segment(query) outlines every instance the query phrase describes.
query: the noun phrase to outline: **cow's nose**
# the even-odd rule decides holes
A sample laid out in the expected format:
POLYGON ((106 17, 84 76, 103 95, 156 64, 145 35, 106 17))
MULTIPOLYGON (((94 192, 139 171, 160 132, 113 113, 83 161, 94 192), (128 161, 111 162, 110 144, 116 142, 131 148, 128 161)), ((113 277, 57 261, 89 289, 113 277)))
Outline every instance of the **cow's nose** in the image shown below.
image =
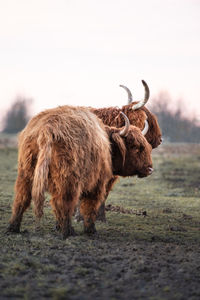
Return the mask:
POLYGON ((148 167, 149 173, 150 174, 152 174, 154 170, 152 167, 148 167))

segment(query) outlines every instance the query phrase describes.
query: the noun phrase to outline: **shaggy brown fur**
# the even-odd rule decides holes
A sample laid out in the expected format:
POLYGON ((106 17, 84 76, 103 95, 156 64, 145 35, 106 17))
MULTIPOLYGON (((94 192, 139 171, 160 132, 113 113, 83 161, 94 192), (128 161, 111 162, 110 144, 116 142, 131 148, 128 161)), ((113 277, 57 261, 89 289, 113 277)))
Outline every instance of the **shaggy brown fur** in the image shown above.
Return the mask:
MULTIPOLYGON (((156 116, 149 111, 145 106, 137 110, 132 110, 132 105, 138 102, 131 102, 133 103, 123 106, 121 109, 116 107, 100 108, 99 109, 95 108, 89 108, 95 114, 102 120, 105 125, 118 127, 122 127, 124 124, 124 120, 120 112, 122 112, 126 114, 131 124, 141 129, 141 131, 144 127, 144 123, 147 118, 148 121, 149 129, 145 137, 153 149, 157 147, 161 144, 162 138, 160 127, 159 127, 156 116)), ((104 202, 100 208, 98 216, 98 220, 102 221, 106 221, 105 214, 105 207, 104 202)), ((107 188, 107 196, 117 180, 119 176, 114 176, 111 181, 107 188)), ((80 214, 77 210, 76 218, 78 221, 82 219, 81 218, 80 214)))
POLYGON ((39 114, 32 119, 21 133, 19 139, 18 174, 15 187, 15 196, 10 223, 8 230, 12 232, 19 232, 23 214, 30 204, 32 198, 34 202, 34 212, 39 219, 43 214, 44 194, 47 190, 51 195, 51 204, 57 220, 58 226, 61 230, 64 238, 75 233, 71 224, 71 217, 80 198, 81 205, 80 209, 84 219, 84 228, 86 233, 94 233, 96 215, 101 202, 105 199, 108 192, 107 188, 112 180, 113 174, 124 176, 131 176, 137 174, 142 177, 150 175, 152 166, 151 155, 151 148, 137 127, 131 126, 126 137, 121 138, 119 134, 120 129, 106 126, 92 113, 88 109, 80 107, 65 106, 47 110, 39 114))
POLYGON ((154 148, 158 147, 162 141, 161 136, 161 131, 159 126, 157 120, 156 116, 149 111, 146 107, 143 107, 137 110, 133 111, 132 108, 133 104, 137 103, 138 102, 133 102, 133 103, 123 106, 121 109, 116 107, 100 108, 98 109, 94 108, 90 108, 92 112, 96 114, 102 120, 105 125, 118 127, 122 127, 124 123, 124 119, 123 118, 120 114, 121 111, 126 114, 131 124, 141 129, 141 131, 144 127, 144 123, 146 119, 148 120, 149 128, 149 129, 145 137, 149 143, 154 148))

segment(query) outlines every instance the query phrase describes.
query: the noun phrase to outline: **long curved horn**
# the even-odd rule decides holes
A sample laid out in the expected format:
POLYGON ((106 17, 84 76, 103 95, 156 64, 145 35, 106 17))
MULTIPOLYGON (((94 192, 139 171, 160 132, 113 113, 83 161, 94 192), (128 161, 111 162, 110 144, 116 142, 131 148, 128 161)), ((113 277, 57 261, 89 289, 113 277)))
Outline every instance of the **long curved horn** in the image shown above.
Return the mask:
POLYGON ((142 79, 142 83, 145 89, 145 95, 144 99, 140 101, 136 104, 135 103, 132 107, 133 110, 136 110, 142 107, 146 104, 148 100, 150 95, 150 91, 148 86, 146 82, 143 80, 142 79))
POLYGON ((123 85, 118 85, 123 88, 127 91, 128 95, 128 104, 132 103, 133 101, 132 94, 130 90, 125 86, 123 85))
POLYGON ((145 136, 148 131, 149 127, 148 121, 146 119, 145 121, 145 125, 143 131, 142 129, 142 134, 145 136))
POLYGON ((123 137, 127 135, 129 129, 130 123, 128 117, 122 112, 119 113, 124 117, 125 122, 125 126, 124 127, 119 133, 120 136, 123 137))

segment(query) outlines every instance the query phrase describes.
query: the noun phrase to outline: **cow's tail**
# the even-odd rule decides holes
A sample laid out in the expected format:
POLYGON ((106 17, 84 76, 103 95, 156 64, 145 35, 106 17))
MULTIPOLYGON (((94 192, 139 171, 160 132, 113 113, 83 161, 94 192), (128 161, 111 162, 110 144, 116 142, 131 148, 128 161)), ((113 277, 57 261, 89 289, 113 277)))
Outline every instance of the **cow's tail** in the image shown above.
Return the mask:
POLYGON ((34 204, 34 211, 37 218, 41 218, 43 214, 43 209, 45 197, 44 196, 45 191, 47 188, 48 184, 49 164, 50 166, 52 147, 52 141, 51 137, 47 131, 45 134, 45 129, 39 136, 37 141, 39 149, 38 150, 38 154, 37 161, 34 173, 32 189, 32 197, 34 204))

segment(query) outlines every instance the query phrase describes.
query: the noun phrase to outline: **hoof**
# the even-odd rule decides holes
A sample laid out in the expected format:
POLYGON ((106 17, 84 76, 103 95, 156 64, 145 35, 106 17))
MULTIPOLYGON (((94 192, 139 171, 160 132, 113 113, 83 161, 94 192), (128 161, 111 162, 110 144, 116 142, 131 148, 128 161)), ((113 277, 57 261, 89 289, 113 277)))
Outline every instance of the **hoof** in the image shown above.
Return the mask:
POLYGON ((76 233, 73 227, 68 228, 64 233, 63 231, 63 240, 64 240, 70 236, 76 236, 76 233))
POLYGON ((90 226, 84 228, 84 233, 91 235, 89 234, 95 234, 97 231, 95 227, 95 224, 91 224, 90 226))
POLYGON ((7 233, 20 233, 20 229, 19 225, 14 224, 10 224, 7 229, 6 232, 7 233))

